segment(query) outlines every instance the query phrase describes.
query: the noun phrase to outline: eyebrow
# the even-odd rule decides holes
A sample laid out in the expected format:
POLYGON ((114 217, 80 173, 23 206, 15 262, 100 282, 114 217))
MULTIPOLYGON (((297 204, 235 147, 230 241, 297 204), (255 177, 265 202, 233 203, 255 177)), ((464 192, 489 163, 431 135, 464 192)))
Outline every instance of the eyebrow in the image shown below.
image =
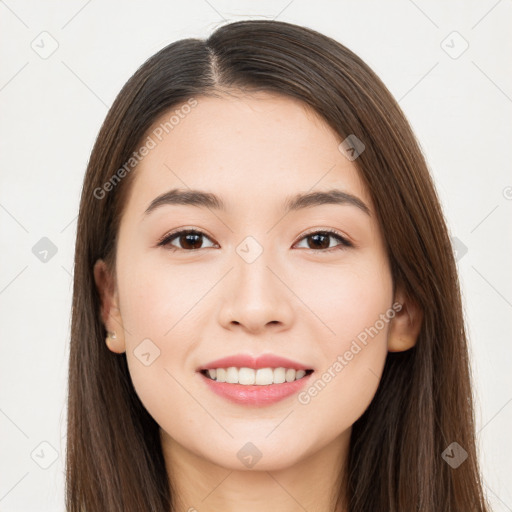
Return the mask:
MULTIPOLYGON (((321 191, 305 193, 299 193, 288 197, 284 203, 284 209, 286 213, 312 207, 329 204, 354 206, 361 210, 366 214, 370 216, 370 210, 366 204, 359 198, 346 192, 336 189, 332 189, 327 191, 321 191)), ((165 205, 185 205, 222 211, 227 211, 226 205, 222 199, 213 193, 190 189, 186 190, 180 189, 172 189, 155 198, 149 205, 144 213, 145 217, 158 208, 165 205)))

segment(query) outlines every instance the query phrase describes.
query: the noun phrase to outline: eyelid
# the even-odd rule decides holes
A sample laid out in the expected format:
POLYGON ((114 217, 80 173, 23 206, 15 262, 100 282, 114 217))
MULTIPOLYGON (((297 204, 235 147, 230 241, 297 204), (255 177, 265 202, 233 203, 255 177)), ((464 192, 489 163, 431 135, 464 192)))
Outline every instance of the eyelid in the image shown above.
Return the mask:
MULTIPOLYGON (((162 246, 166 245, 166 240, 170 240, 175 235, 181 234, 183 232, 189 233, 191 232, 205 236, 213 242, 213 238, 207 233, 203 230, 195 227, 183 226, 184 227, 177 228, 166 233, 158 239, 156 246, 162 246)), ((192 251, 187 251, 190 252, 192 251)))
POLYGON ((332 235, 338 237, 348 246, 352 246, 354 245, 348 237, 334 228, 311 228, 311 229, 303 233, 295 240, 294 245, 298 242, 307 237, 314 234, 321 233, 332 235))
MULTIPOLYGON (((337 238, 340 243, 332 248, 316 250, 314 249, 306 249, 318 253, 327 253, 339 249, 340 244, 344 248, 354 247, 354 245, 349 238, 333 228, 318 228, 312 228, 302 234, 293 242, 293 246, 309 236, 320 233, 329 235, 337 238)), ((184 226, 168 232, 158 239, 157 246, 165 246, 170 245, 170 241, 177 235, 184 233, 191 233, 200 234, 209 239, 213 243, 218 245, 211 236, 201 229, 192 227, 184 226)), ((171 246, 170 250, 174 250, 186 252, 195 252, 201 249, 190 250, 186 250, 171 246)))

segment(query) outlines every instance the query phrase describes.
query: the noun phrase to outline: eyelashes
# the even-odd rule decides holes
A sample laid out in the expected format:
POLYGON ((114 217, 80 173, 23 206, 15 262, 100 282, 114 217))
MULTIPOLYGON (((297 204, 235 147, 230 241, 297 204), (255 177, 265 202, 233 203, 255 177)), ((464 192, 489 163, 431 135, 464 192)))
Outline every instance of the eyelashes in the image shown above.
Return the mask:
POLYGON ((201 247, 189 250, 175 247, 171 245, 171 242, 178 238, 181 242, 188 239, 187 243, 197 243, 197 241, 193 241, 193 237, 197 238, 204 237, 209 238, 206 234, 201 231, 189 229, 178 231, 172 233, 168 235, 165 235, 163 239, 158 242, 157 246, 163 246, 167 248, 172 251, 181 250, 189 252, 201 249, 201 247))
MULTIPOLYGON (((314 252, 325 253, 330 253, 334 251, 347 249, 345 248, 353 247, 353 244, 335 230, 327 229, 322 230, 317 230, 309 232, 301 236, 293 245, 304 240, 312 239, 315 241, 306 248, 314 252), (330 247, 330 239, 336 239, 340 244, 330 247), (314 248, 315 244, 320 245, 324 245, 327 240, 327 248, 320 247, 314 248)), ((211 241, 210 237, 200 230, 194 229, 184 229, 164 235, 158 242, 156 246, 163 247, 173 252, 177 251, 188 252, 197 251, 206 247, 195 247, 201 244, 201 238, 206 238, 211 241), (192 248, 177 247, 170 243, 176 240, 181 244, 192 246, 192 248)))

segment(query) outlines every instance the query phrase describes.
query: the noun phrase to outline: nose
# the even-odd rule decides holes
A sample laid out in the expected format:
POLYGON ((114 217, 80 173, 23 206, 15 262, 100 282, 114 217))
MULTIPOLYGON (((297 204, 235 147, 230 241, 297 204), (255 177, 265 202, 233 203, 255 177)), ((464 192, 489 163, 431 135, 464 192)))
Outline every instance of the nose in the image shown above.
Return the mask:
POLYGON ((296 300, 288 282, 290 279, 277 263, 272 261, 265 250, 254 262, 249 263, 237 255, 233 259, 234 267, 226 278, 226 283, 222 293, 221 306, 219 312, 219 321, 224 328, 231 329, 236 326, 252 334, 258 334, 271 328, 274 333, 280 330, 288 329, 292 323, 295 309, 293 304, 296 300))

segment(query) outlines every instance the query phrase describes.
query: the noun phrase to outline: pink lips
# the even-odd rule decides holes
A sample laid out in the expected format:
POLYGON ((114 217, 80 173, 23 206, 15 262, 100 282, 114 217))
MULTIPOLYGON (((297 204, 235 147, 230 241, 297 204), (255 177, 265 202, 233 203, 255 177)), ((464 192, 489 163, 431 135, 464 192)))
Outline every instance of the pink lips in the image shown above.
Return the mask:
POLYGON ((200 367, 198 370, 221 368, 236 367, 240 368, 244 367, 256 369, 270 367, 275 368, 280 367, 306 370, 311 368, 295 361, 277 356, 272 354, 264 354, 256 357, 244 354, 240 354, 223 358, 210 362, 205 365, 200 367))
MULTIPOLYGON (((237 404, 260 406, 270 405, 297 393, 309 381, 311 374, 307 375, 300 379, 292 382, 285 382, 280 384, 260 385, 249 385, 233 384, 212 380, 201 373, 199 374, 211 391, 237 404)), ((239 368, 244 367, 256 369, 269 367, 274 368, 280 367, 306 370, 312 369, 295 361, 270 354, 264 354, 257 357, 241 354, 216 360, 198 368, 198 372, 208 369, 235 367, 239 368)))

